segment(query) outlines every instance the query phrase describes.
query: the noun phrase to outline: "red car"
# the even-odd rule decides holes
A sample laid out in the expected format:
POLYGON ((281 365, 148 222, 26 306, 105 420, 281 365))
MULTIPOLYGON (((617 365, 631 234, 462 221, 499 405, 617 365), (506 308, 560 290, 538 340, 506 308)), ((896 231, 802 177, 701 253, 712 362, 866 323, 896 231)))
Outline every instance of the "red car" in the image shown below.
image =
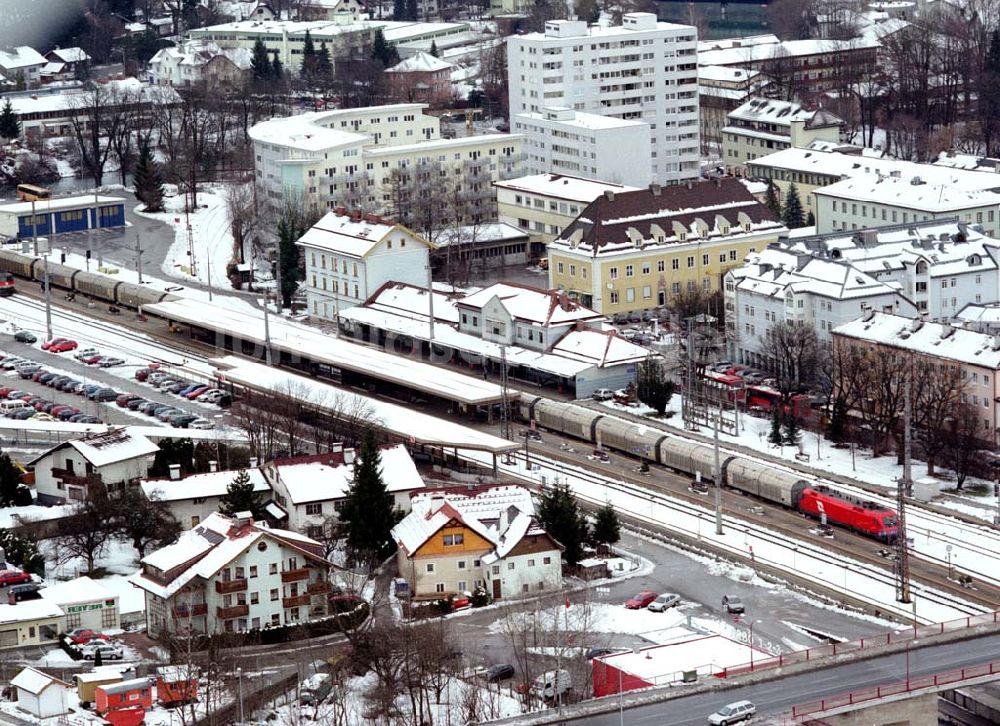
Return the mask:
POLYGON ((53 345, 61 343, 66 341, 68 339, 62 338, 52 338, 54 339, 44 342, 41 346, 41 350, 49 350, 53 345))
POLYGON ((4 570, 0 572, 0 587, 5 587, 32 582, 32 578, 30 574, 21 571, 13 570, 4 570))
POLYGON ((88 365, 93 365, 98 363, 102 360, 104 356, 99 354, 89 356, 79 359, 84 363, 88 365))
POLYGON ((76 349, 78 346, 77 342, 69 339, 57 339, 50 342, 47 349, 50 352, 58 353, 67 352, 76 349))
POLYGON ((652 591, 641 591, 630 599, 625 602, 625 607, 628 609, 641 609, 645 608, 656 599, 659 593, 652 591))
POLYGON ((6 386, 4 387, 0 387, 0 398, 7 398, 8 394, 14 391, 15 389, 6 386))
POLYGON ((140 397, 136 395, 128 393, 123 393, 117 397, 116 402, 117 406, 125 408, 129 402, 140 397))
POLYGON ((82 628, 78 628, 65 633, 71 642, 78 645, 82 645, 94 640, 107 640, 107 636, 93 630, 82 628))

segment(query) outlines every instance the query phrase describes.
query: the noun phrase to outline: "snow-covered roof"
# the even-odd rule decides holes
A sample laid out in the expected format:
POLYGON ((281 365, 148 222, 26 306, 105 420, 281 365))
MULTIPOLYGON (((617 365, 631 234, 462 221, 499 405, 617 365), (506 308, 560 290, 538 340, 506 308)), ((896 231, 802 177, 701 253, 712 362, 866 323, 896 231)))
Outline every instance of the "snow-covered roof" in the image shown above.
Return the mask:
POLYGON ((480 310, 496 299, 512 318, 548 326, 559 326, 584 321, 597 321, 604 320, 605 316, 570 299, 563 291, 538 288, 507 282, 498 282, 455 302, 460 309, 480 310))
POLYGON ((834 114, 824 109, 808 109, 796 102, 764 98, 752 98, 728 114, 729 123, 736 122, 739 129, 739 122, 756 124, 761 123, 790 128, 792 121, 804 121, 806 128, 816 128, 843 125, 843 120, 834 114))
POLYGON ((940 153, 938 157, 933 163, 933 165, 956 169, 960 169, 996 173, 1000 170, 1000 159, 993 158, 970 154, 944 151, 940 153))
POLYGON ((450 63, 425 52, 417 51, 414 55, 387 69, 386 72, 398 72, 402 73, 417 72, 438 72, 449 71, 456 66, 450 63))
MULTIPOLYGON (((296 505, 314 502, 341 499, 345 497, 353 481, 355 465, 352 456, 349 464, 343 456, 324 455, 305 457, 306 461, 299 462, 295 460, 280 461, 267 465, 264 470, 271 476, 277 475, 287 491, 290 503, 296 505)), ((380 448, 382 478, 388 492, 402 492, 422 489, 425 485, 406 447, 401 444, 380 448)))
POLYGON ((47 688, 52 685, 57 684, 67 688, 69 684, 55 677, 31 667, 24 667, 11 681, 11 685, 18 689, 23 690, 34 695, 38 695, 47 688))
MULTIPOLYGON (((35 89, 31 91, 6 94, 3 101, 10 100, 13 111, 19 116, 65 112, 66 117, 79 113, 80 100, 86 92, 82 88, 41 90, 35 89)), ((174 88, 167 86, 157 86, 145 83, 133 78, 109 81, 103 85, 116 93, 109 95, 108 102, 110 109, 121 103, 132 103, 125 95, 138 94, 142 101, 148 103, 163 104, 174 103, 180 100, 180 96, 174 88), (121 100, 116 99, 117 92, 121 92, 121 100)))
POLYGON ((780 39, 774 34, 760 34, 758 35, 718 39, 699 39, 697 47, 698 53, 737 47, 744 47, 754 45, 763 45, 776 44, 780 43, 780 39))
POLYGON ((289 117, 274 118, 260 122, 251 127, 248 133, 251 139, 256 142, 290 147, 307 151, 317 151, 348 146, 360 146, 369 142, 370 137, 366 135, 327 127, 318 122, 332 112, 317 112, 313 111, 289 117))
POLYGON ((993 325, 1000 323, 1000 304, 994 303, 989 304, 973 303, 969 303, 960 310, 955 316, 956 320, 967 324, 974 323, 993 325))
POLYGON ((103 585, 87 576, 82 576, 75 579, 55 584, 38 591, 42 597, 58 605, 68 605, 101 600, 111 600, 117 597, 114 593, 103 585))
MULTIPOLYGON (((67 209, 73 209, 93 207, 95 203, 95 195, 82 195, 70 197, 59 197, 36 201, 33 208, 32 202, 17 202, 6 204, 0 204, 0 214, 30 214, 34 207, 35 213, 42 213, 67 209)), ((97 205, 107 205, 124 204, 125 198, 98 195, 96 199, 97 205)))
POLYGON ((41 68, 40 73, 43 76, 53 76, 63 72, 67 67, 67 63, 57 62, 48 62, 41 68))
POLYGON ((308 230, 296 243, 301 246, 323 250, 358 259, 364 258, 394 231, 402 231, 409 242, 431 246, 427 241, 399 225, 373 217, 363 217, 331 211, 326 214, 308 230))
POLYGON ((41 598, 32 600, 25 600, 14 604, 0 603, 0 625, 34 621, 44 619, 58 618, 64 615, 63 610, 56 603, 41 598))
POLYGON ((699 83, 708 82, 726 83, 735 84, 744 84, 752 81, 761 76, 760 72, 755 70, 735 67, 705 65, 698 68, 698 77, 699 83))
POLYGON ((72 47, 68 48, 57 48, 51 51, 49 55, 54 55, 57 59, 65 63, 75 63, 84 62, 90 60, 90 56, 80 47, 72 47))
POLYGON ((948 324, 917 320, 901 316, 877 312, 833 329, 833 335, 860 340, 923 355, 931 356, 992 370, 1000 370, 1000 350, 994 336, 952 326, 948 324))
POLYGON ((647 122, 637 119, 622 119, 611 116, 605 116, 577 111, 571 108, 559 107, 544 107, 541 112, 532 112, 516 114, 513 119, 516 128, 520 129, 519 121, 523 123, 533 121, 550 122, 583 130, 608 130, 641 126, 648 126, 647 122))
POLYGON ((523 239, 529 237, 529 233, 514 226, 503 223, 489 223, 478 225, 470 225, 457 228, 451 227, 441 232, 435 240, 435 247, 444 247, 454 242, 458 244, 474 244, 523 239))
POLYGON ((651 351, 620 336, 615 330, 601 331, 591 329, 571 330, 552 347, 553 353, 587 363, 592 366, 601 368, 643 361, 651 355, 651 351))
MULTIPOLYGON (((168 502, 225 495, 229 486, 239 472, 232 470, 224 470, 190 475, 176 480, 163 478, 140 480, 140 486, 147 499, 168 502)), ((255 492, 267 492, 270 488, 261 471, 256 468, 245 469, 255 492)))
POLYGON ((15 72, 19 70, 35 66, 42 66, 47 62, 44 56, 29 46, 20 46, 8 51, 0 50, 0 70, 7 72, 15 72))
POLYGON ((95 467, 99 468, 114 463, 153 455, 160 448, 145 436, 126 428, 114 428, 102 433, 90 435, 84 438, 70 440, 59 444, 38 456, 29 463, 32 464, 55 452, 68 447, 74 449, 95 467))
POLYGON ((871 38, 858 38, 849 40, 823 39, 790 40, 777 43, 765 43, 701 51, 698 52, 698 65, 720 65, 724 66, 743 65, 768 61, 774 58, 793 58, 813 55, 856 52, 879 46, 878 41, 871 38))
POLYGON ((991 206, 1000 206, 1000 194, 991 191, 961 190, 949 185, 925 183, 921 178, 906 179, 895 177, 873 177, 869 175, 848 179, 814 190, 815 195, 855 201, 867 202, 931 213, 950 213, 972 208, 991 206))
POLYGON ((526 176, 494 182, 495 187, 559 199, 589 203, 607 191, 618 193, 638 190, 638 188, 624 185, 586 179, 559 174, 546 173, 526 176))

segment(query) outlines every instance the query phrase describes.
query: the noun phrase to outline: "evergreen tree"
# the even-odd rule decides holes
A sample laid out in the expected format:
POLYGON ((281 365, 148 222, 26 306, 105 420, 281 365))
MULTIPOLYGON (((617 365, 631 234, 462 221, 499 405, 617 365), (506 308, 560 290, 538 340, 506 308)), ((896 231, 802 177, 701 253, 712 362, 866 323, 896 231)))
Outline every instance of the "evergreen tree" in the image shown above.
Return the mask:
POLYGON ((28 535, 18 535, 7 529, 0 529, 0 546, 4 551, 7 561, 21 567, 24 571, 43 575, 45 567, 44 557, 40 554, 36 541, 28 535))
POLYGON ((784 444, 793 446, 798 444, 800 436, 800 425, 797 416, 790 412, 783 417, 782 436, 784 444))
POLYGON ((282 81, 284 75, 283 66, 276 51, 275 51, 273 55, 272 69, 270 75, 270 80, 282 81))
POLYGON ((192 440, 188 438, 165 439, 160 442, 152 464, 149 470, 149 477, 165 477, 169 475, 169 468, 171 464, 179 464, 181 468, 181 474, 186 475, 192 472, 193 452, 194 448, 192 440))
POLYGON ((612 545, 616 543, 620 540, 621 532, 620 522, 613 506, 609 501, 597 512, 592 532, 592 540, 595 544, 602 545, 612 545))
POLYGON ((391 67, 399 62, 399 56, 394 45, 386 40, 381 28, 376 28, 371 47, 371 55, 372 59, 378 61, 385 68, 391 67))
POLYGON ((781 205, 778 199, 776 186, 772 183, 768 182, 765 199, 765 204, 772 212, 776 217, 780 219, 782 215, 781 205))
POLYGON ((393 7, 393 21, 402 21, 406 19, 406 9, 405 0, 394 0, 393 7))
POLYGON ((588 538, 588 524, 569 488, 567 483, 558 483, 554 486, 544 488, 539 495, 538 519, 551 536, 565 547, 563 556, 569 565, 574 566, 583 558, 583 544, 588 538))
POLYGON ((796 186, 793 182, 789 188, 782 216, 782 221, 787 228, 792 229, 804 227, 804 219, 803 210, 796 186))
POLYGON ((147 212, 159 212, 164 210, 163 200, 164 196, 163 184, 159 166, 154 157, 148 141, 141 144, 139 151, 139 155, 134 172, 133 182, 136 198, 143 202, 147 212))
POLYGON ((770 432, 768 438, 769 443, 780 446, 783 440, 782 436, 781 425, 782 424, 780 407, 776 406, 773 410, 772 415, 770 432))
POLYGON ((658 359, 651 354, 640 364, 637 376, 636 394, 639 400, 655 410, 659 415, 663 415, 675 388, 674 383, 666 378, 663 368, 658 359))
POLYGON ((306 30, 305 37, 303 43, 302 60, 302 64, 300 73, 303 78, 309 79, 315 77, 317 60, 316 51, 309 30, 306 30))
POLYGON ((828 433, 830 440, 837 444, 841 443, 844 439, 847 410, 846 402, 839 398, 833 402, 828 433))
POLYGON ((414 21, 418 21, 418 15, 417 4, 416 0, 406 0, 405 4, 406 6, 406 12, 407 20, 414 21))
POLYGON ((815 226, 816 222, 814 214, 811 210, 807 214, 805 224, 808 227, 815 226))
POLYGON ((22 483, 22 473, 7 453, 0 453, 0 506, 21 506, 31 504, 30 490, 22 483))
POLYGON ((292 215, 285 215, 279 220, 278 229, 278 264, 280 269, 281 287, 281 302, 283 307, 290 307, 292 297, 298 287, 298 283, 303 277, 299 262, 300 252, 296 242, 307 231, 299 227, 292 215))
POLYGON ((219 511, 224 514, 232 516, 240 512, 249 511, 255 519, 263 519, 265 514, 263 495, 255 490, 249 474, 246 470, 240 470, 227 488, 226 494, 220 498, 219 511))
POLYGON ((388 492, 382 476, 380 452, 374 430, 368 429, 354 465, 354 476, 340 512, 340 519, 346 529, 346 544, 349 555, 356 562, 367 564, 372 567, 383 561, 395 549, 390 532, 400 518, 400 512, 394 508, 392 496, 388 492))
POLYGON ((439 56, 439 52, 435 42, 432 38, 432 43, 428 53, 433 57, 438 58, 439 56))
POLYGON ((0 137, 8 141, 19 137, 21 133, 21 125, 19 120, 13 110, 9 97, 5 102, 0 113, 0 137))
POLYGON ((320 78, 329 78, 332 74, 333 70, 331 58, 330 54, 325 42, 322 42, 320 48, 317 52, 316 59, 316 75, 320 78))
POLYGON ((262 40, 258 37, 252 49, 252 57, 251 61, 254 79, 261 81, 270 79, 272 74, 272 69, 266 48, 262 40))

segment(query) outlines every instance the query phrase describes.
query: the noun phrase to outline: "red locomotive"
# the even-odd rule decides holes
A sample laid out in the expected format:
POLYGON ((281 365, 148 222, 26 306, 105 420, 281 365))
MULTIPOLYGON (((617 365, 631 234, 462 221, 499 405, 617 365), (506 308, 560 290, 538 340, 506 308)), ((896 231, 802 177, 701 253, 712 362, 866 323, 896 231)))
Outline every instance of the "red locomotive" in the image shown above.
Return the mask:
POLYGON ((12 274, 8 272, 0 272, 0 296, 12 296, 16 290, 15 280, 12 274))
POLYGON ((805 488, 798 503, 798 510, 807 515, 819 519, 825 514, 827 522, 839 525, 871 537, 888 542, 894 541, 897 535, 898 523, 896 512, 874 502, 837 491, 823 485, 805 488))

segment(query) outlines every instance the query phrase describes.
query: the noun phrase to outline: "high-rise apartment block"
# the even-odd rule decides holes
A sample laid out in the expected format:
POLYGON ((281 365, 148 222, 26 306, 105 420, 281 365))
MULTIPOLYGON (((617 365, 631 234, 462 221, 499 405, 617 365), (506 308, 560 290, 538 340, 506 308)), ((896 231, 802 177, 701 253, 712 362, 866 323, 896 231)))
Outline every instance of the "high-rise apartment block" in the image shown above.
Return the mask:
POLYGON ((652 13, 625 13, 620 26, 607 27, 591 26, 580 20, 556 20, 545 23, 545 31, 508 38, 509 109, 511 114, 542 113, 544 108, 559 107, 615 118, 649 123, 651 179, 663 184, 697 179, 699 175, 699 111, 697 57, 697 33, 695 27, 659 22, 652 13))

